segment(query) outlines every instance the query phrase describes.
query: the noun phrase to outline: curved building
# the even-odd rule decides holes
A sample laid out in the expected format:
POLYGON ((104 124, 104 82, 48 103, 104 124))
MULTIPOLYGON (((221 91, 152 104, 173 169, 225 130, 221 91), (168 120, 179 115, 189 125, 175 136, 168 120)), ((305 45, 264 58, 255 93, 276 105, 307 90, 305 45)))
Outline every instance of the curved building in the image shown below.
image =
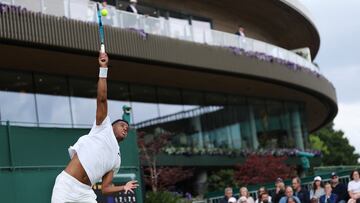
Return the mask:
MULTIPOLYGON (((143 0, 137 4, 138 14, 126 12, 127 1, 108 1, 109 16, 104 17, 105 29, 105 43, 111 62, 108 91, 110 117, 114 119, 120 116, 123 104, 133 107, 132 122, 137 132, 143 132, 150 136, 166 133, 171 133, 170 143, 159 157, 159 165, 177 166, 214 167, 232 166, 244 160, 243 152, 280 149, 287 150, 306 150, 310 147, 308 143, 308 134, 331 122, 337 113, 336 89, 321 73, 320 69, 312 63, 319 49, 320 37, 308 11, 296 0, 243 1, 227 0, 218 1, 212 0, 207 1, 143 0), (239 26, 245 28, 245 36, 234 35, 239 26)), ((0 109, 5 149, 7 156, 0 164, 5 168, 12 168, 21 153, 13 150, 22 145, 20 140, 7 141, 10 133, 5 129, 22 128, 36 131, 47 130, 58 130, 56 139, 61 140, 70 131, 90 127, 95 117, 95 100, 97 73, 98 69, 96 59, 99 45, 96 10, 96 3, 88 0, 39 1, 11 0, 1 1, 0 20, 0 53, 2 60, 0 67, 0 109)), ((63 159, 59 162, 27 162, 30 166, 49 165, 65 165, 66 155, 59 149, 53 152, 63 159)), ((37 145, 29 146, 30 151, 37 145)))

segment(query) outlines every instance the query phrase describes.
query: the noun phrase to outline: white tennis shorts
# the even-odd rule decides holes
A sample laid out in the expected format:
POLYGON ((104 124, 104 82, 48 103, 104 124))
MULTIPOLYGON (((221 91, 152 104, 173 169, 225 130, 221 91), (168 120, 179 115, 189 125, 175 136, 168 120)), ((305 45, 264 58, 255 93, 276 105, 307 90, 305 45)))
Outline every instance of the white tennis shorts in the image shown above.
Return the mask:
POLYGON ((64 171, 62 171, 57 177, 53 189, 51 203, 97 203, 96 199, 96 195, 90 186, 82 183, 64 171))

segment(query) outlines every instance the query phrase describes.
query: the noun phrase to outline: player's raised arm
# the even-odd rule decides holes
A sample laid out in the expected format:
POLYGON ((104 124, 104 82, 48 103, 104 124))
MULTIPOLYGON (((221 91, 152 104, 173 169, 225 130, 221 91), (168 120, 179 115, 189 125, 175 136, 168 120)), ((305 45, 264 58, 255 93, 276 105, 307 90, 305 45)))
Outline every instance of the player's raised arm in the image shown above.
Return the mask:
POLYGON ((97 88, 97 100, 96 119, 96 125, 100 125, 106 117, 107 115, 107 83, 106 78, 107 80, 108 60, 109 60, 107 54, 105 53, 100 52, 98 60, 99 62, 100 67, 99 74, 99 78, 97 88))

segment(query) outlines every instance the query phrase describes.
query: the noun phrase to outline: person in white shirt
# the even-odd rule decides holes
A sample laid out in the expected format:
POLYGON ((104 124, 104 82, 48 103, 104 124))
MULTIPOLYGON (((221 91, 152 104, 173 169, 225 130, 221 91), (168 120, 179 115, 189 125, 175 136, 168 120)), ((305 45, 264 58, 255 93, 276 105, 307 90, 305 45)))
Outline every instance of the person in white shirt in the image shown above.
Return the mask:
POLYGON ((241 25, 240 27, 239 25, 238 30, 235 34, 242 37, 246 37, 245 34, 245 30, 241 25))
POLYGON ((350 203, 355 202, 356 202, 357 199, 360 199, 360 181, 359 172, 358 170, 354 170, 353 172, 352 170, 351 177, 350 175, 351 180, 348 184, 348 190, 350 198, 348 202, 350 203))
POLYGON ((320 176, 316 176, 314 179, 313 186, 312 184, 312 189, 310 191, 310 199, 314 199, 312 198, 319 200, 320 197, 325 194, 325 191, 323 185, 322 180, 320 176))
POLYGON ((241 187, 239 193, 240 193, 240 197, 237 203, 241 203, 241 199, 242 199, 246 198, 247 202, 248 203, 252 203, 256 202, 254 200, 250 195, 247 188, 245 187, 241 187))
POLYGON ((137 181, 130 181, 121 186, 114 186, 112 183, 113 177, 117 172, 120 167, 121 160, 119 147, 118 143, 126 138, 129 126, 126 121, 120 119, 111 123, 108 116, 107 99, 107 67, 109 59, 106 53, 100 53, 98 59, 100 67, 98 84, 97 89, 97 100, 96 119, 88 135, 81 136, 76 143, 68 149, 71 160, 65 169, 57 177, 53 189, 51 203, 79 202, 86 203, 96 203, 96 196, 91 186, 102 179, 101 191, 104 195, 108 195, 122 191, 132 191, 138 186, 137 181))

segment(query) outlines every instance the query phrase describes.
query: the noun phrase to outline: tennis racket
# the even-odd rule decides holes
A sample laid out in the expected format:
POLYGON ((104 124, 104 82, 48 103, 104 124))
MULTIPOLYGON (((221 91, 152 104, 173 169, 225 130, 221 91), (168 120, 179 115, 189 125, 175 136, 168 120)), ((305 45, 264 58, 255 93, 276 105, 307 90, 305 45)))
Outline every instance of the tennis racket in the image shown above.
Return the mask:
POLYGON ((97 9, 98 19, 99 29, 100 45, 100 51, 101 53, 105 53, 104 37, 104 30, 103 26, 102 21, 101 11, 98 2, 97 4, 97 9))

